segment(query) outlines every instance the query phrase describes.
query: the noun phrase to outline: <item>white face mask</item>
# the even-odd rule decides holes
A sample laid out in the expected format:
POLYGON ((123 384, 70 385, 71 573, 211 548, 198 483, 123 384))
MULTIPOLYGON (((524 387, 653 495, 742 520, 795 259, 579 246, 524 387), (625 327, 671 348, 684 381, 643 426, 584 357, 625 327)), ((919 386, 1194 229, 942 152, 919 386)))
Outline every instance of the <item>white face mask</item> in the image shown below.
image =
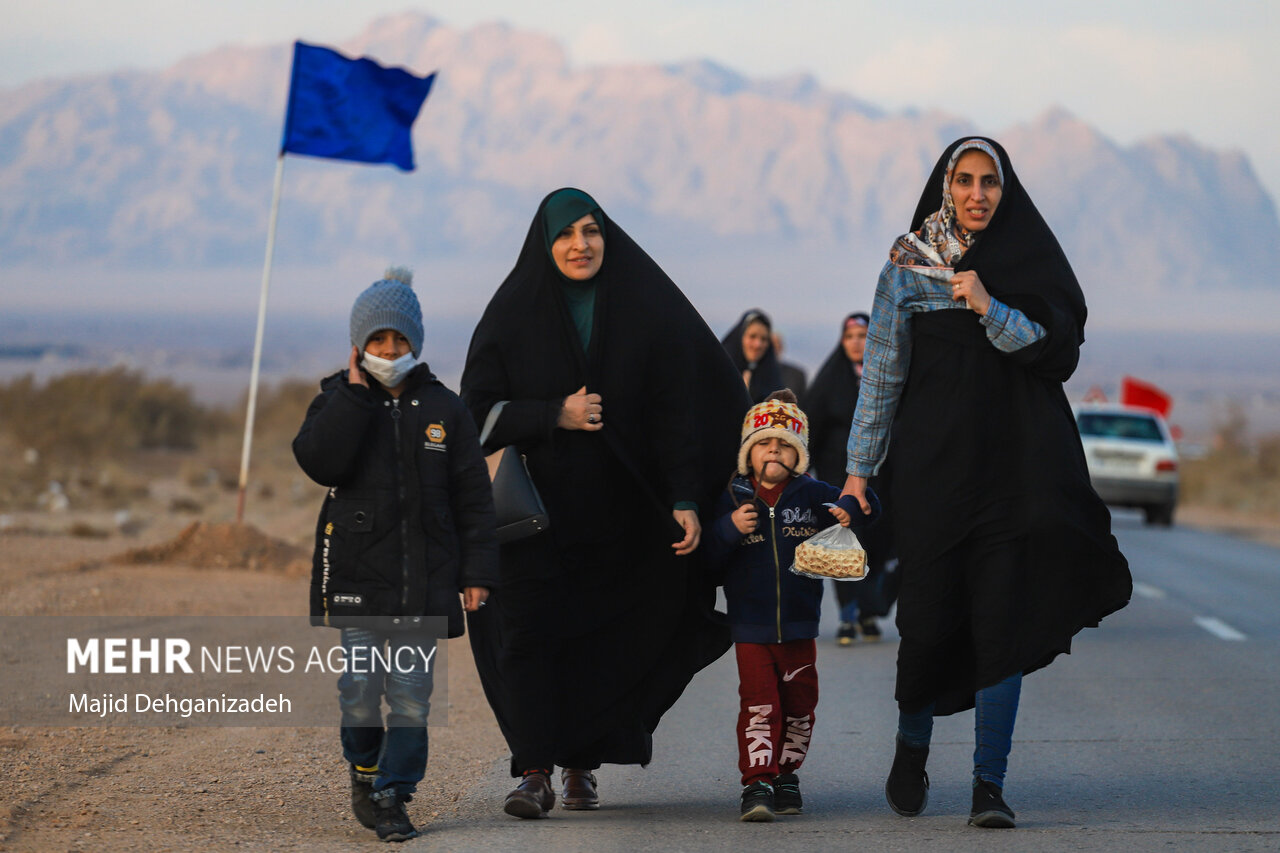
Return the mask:
POLYGON ((363 367, 386 388, 394 388, 400 384, 417 363, 416 357, 410 352, 394 360, 387 360, 365 352, 363 359, 363 367))

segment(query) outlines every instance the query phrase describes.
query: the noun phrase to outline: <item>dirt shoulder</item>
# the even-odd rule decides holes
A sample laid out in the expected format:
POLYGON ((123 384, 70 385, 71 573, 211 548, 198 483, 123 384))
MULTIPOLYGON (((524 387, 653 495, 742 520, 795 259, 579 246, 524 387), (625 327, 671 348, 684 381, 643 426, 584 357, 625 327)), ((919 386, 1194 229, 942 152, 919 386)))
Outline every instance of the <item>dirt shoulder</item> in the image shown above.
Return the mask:
MULTIPOLYGON (((0 781, 0 850, 227 850, 247 847, 275 850, 346 850, 359 843, 377 843, 376 836, 353 820, 348 803, 349 786, 336 728, 214 727, 7 727, 0 730, 0 757, 7 769, 0 781)), ((115 564, 109 560, 121 551, 121 542, 32 533, 1 533, 0 544, 0 619, 33 622, 52 617, 72 624, 124 607, 153 616, 192 614, 223 606, 232 598, 271 602, 296 602, 305 619, 306 575, 285 572, 200 568, 169 563, 115 564)), ((450 641, 448 649, 448 726, 432 727, 428 775, 409 811, 420 827, 455 809, 476 782, 504 760, 507 750, 481 692, 465 639, 450 641)), ((21 653, 12 647, 3 650, 6 657, 21 653)))
POLYGON ((1264 513, 1249 513, 1195 505, 1181 505, 1177 511, 1177 524, 1252 540, 1280 548, 1280 517, 1264 513))

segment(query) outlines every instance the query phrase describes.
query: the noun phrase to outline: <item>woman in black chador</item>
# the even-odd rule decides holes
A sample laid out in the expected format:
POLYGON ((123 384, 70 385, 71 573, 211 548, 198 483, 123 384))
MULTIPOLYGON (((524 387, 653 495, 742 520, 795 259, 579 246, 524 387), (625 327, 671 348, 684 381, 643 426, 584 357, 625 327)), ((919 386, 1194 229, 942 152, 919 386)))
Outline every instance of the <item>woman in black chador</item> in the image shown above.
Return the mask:
MULTIPOLYGON (((752 403, 762 402, 773 392, 785 388, 782 371, 773 344, 773 328, 769 317, 758 309, 751 309, 743 314, 733 328, 722 340, 722 345, 727 352, 747 389, 752 403)), ((798 393, 801 389, 791 389, 798 393)))
POLYGON ((1023 675, 1047 665, 1060 653, 1069 652, 1072 636, 1128 603, 1132 587, 1128 566, 1110 532, 1110 514, 1091 487, 1075 421, 1062 386, 1076 368, 1087 313, 1081 289, 1061 248, 1015 174, 1005 150, 988 138, 968 138, 952 144, 941 156, 919 201, 910 231, 896 240, 878 281, 858 404, 849 437, 846 493, 860 495, 888 449, 888 495, 902 580, 898 603, 899 650, 896 695, 900 712, 896 755, 885 789, 890 806, 901 815, 919 815, 927 802, 926 762, 933 718, 976 707, 972 824, 1011 828, 1015 817, 1001 795, 1023 675))
MULTIPOLYGON (((811 457, 818 477, 830 483, 841 483, 845 474, 849 428, 858 398, 870 316, 857 311, 843 318, 839 342, 822 365, 802 401, 803 410, 809 415, 811 457)), ((868 554, 868 575, 862 582, 832 581, 840 608, 837 641, 840 646, 852 646, 860 633, 866 642, 877 642, 883 637, 877 619, 887 615, 895 599, 898 576, 892 554, 890 519, 883 514, 876 524, 858 532, 858 539, 868 554)), ((879 493, 882 485, 876 481, 872 488, 879 493)))
POLYGON ((565 808, 597 808, 595 770, 603 763, 648 764, 652 731, 695 673, 729 648, 728 628, 713 619, 714 585, 701 569, 699 509, 708 510, 736 460, 738 427, 749 403, 735 368, 697 312, 655 262, 582 190, 562 189, 543 199, 514 268, 492 298, 473 336, 461 384, 463 398, 483 430, 487 452, 508 446, 522 453, 551 518, 548 531, 501 548, 501 593, 470 621, 472 644, 487 695, 512 750, 513 773, 522 780, 503 805, 509 815, 543 817, 555 802, 549 777, 554 765, 561 765, 565 808))

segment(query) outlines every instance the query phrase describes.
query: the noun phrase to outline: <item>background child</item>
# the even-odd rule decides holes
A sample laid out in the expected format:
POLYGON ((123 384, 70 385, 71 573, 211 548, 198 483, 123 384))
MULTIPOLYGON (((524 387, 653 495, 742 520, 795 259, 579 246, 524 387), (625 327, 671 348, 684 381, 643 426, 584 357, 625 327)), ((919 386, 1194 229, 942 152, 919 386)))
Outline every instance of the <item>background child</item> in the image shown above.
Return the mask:
MULTIPOLYGON (((741 703, 737 729, 742 783, 741 820, 772 821, 775 814, 801 814, 802 802, 797 774, 807 754, 818 696, 816 648, 823 582, 790 572, 796 546, 836 521, 848 527, 857 504, 847 501, 843 507, 825 507, 839 499, 841 489, 805 475, 809 463, 807 418, 788 389, 776 392, 748 412, 743 425, 737 476, 720 498, 706 544, 711 565, 724 570, 724 586, 739 672, 741 703)), ((856 509, 858 525, 871 522, 856 509)))
POLYGON ((341 743, 350 768, 353 810, 360 822, 386 841, 403 841, 418 834, 404 809, 425 773, 432 658, 437 637, 463 634, 463 610, 477 610, 497 583, 497 548, 490 482, 473 420, 460 399, 437 380, 425 363, 417 364, 424 337, 421 310, 406 270, 391 270, 357 297, 350 318, 351 347, 348 368, 324 379, 293 445, 296 460, 310 478, 330 488, 319 515, 311 592, 311 624, 340 627, 346 657, 364 662, 340 676, 341 743), (367 672, 374 649, 394 663, 388 672, 367 672), (381 698, 384 694, 390 711, 383 727, 381 698))

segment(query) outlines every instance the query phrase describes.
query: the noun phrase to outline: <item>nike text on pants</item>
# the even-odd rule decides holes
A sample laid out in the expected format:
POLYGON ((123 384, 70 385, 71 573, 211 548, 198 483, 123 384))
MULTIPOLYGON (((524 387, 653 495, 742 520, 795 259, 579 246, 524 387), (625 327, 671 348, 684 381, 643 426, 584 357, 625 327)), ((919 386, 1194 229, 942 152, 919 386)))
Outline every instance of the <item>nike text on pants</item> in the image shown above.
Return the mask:
POLYGON ((776 644, 736 643, 735 649, 739 673, 740 711, 738 719, 739 766, 744 786, 758 779, 770 782, 778 773, 796 773, 807 755, 818 697, 818 679, 816 671, 816 643, 813 638, 776 644))

